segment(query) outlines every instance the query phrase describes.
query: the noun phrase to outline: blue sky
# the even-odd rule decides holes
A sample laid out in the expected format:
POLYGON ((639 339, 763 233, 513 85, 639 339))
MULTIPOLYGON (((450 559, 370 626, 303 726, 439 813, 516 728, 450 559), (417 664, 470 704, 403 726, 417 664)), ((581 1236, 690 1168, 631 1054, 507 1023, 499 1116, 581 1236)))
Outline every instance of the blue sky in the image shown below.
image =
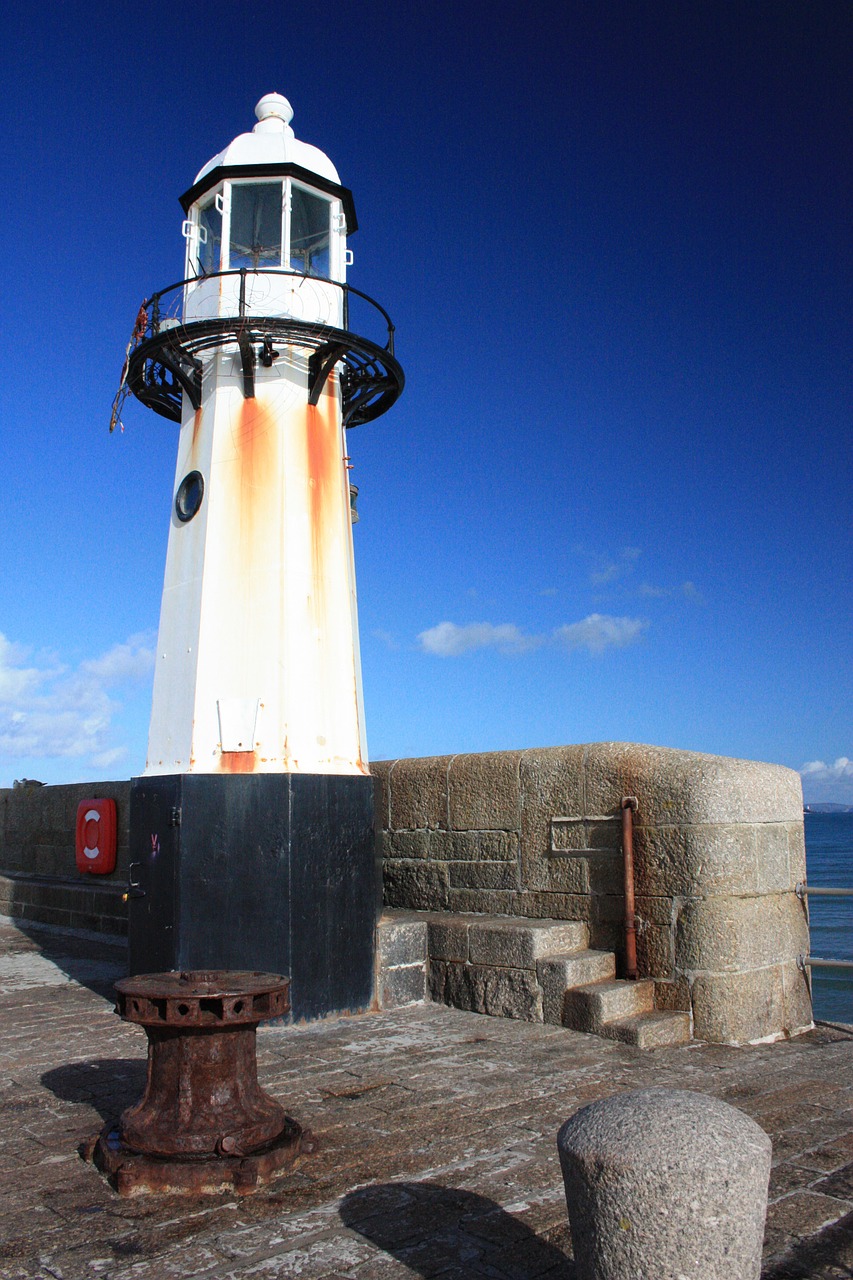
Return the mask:
POLYGON ((143 767, 176 442, 175 428, 134 402, 112 438, 106 424, 139 301, 182 275, 181 194, 208 158, 252 123, 254 102, 273 89, 291 99, 297 136, 324 149, 354 192, 359 218, 350 281, 382 302, 394 317, 408 387, 391 413, 350 434, 361 517, 355 532, 368 741, 372 758, 620 739, 768 760, 803 769, 807 799, 853 800, 853 732, 850 719, 851 97, 853 10, 847 1, 605 0, 566 3, 294 6, 232 3, 20 4, 7 16, 0 60, 6 194, 0 212, 7 261, 0 356, 0 442, 5 480, 0 516, 0 785, 22 775, 52 781, 131 776, 143 767))

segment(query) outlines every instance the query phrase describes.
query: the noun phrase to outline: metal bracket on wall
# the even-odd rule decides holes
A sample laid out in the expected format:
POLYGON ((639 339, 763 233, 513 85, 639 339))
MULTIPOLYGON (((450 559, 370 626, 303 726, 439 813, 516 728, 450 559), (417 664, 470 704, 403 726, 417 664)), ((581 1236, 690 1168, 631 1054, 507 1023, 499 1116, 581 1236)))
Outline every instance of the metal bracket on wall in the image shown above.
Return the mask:
POLYGON ((202 402, 202 366, 201 361, 188 352, 178 343, 169 343, 163 345, 157 355, 157 362, 169 371, 187 395, 194 410, 199 410, 202 402))
POLYGON ((241 362, 244 398, 249 399, 255 398, 255 352, 249 337, 246 332, 242 331, 237 336, 241 362))
POLYGON ((146 896, 146 892, 134 877, 134 868, 139 868, 141 864, 138 862, 130 862, 128 870, 128 883, 126 892, 123 896, 125 901, 131 898, 142 898, 146 896))
POLYGON ((335 365, 346 354, 348 349, 347 345, 337 342, 329 342, 318 348, 311 356, 309 362, 309 392, 308 403, 313 406, 317 405, 324 386, 335 365))

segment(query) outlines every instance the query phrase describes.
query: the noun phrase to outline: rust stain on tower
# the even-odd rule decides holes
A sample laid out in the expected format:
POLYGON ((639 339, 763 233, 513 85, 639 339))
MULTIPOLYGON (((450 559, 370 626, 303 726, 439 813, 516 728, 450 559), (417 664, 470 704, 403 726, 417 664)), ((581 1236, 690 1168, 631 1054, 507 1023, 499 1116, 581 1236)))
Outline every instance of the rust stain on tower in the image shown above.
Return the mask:
POLYGON ((225 773, 238 774, 249 774, 254 772, 257 764, 257 753, 253 751, 222 751, 220 755, 220 770, 225 773))
POLYGON ((262 401, 253 398, 242 400, 238 410, 235 437, 239 457, 241 549, 244 553, 251 552, 256 533, 267 538, 272 531, 270 525, 278 505, 280 486, 277 463, 276 430, 281 428, 268 408, 262 401))
POLYGON ((315 584, 322 580, 325 567, 325 557, 330 538, 335 535, 334 518, 342 465, 339 430, 335 415, 330 411, 334 406, 334 395, 324 394, 317 406, 306 406, 306 442, 308 463, 309 493, 313 567, 315 584))

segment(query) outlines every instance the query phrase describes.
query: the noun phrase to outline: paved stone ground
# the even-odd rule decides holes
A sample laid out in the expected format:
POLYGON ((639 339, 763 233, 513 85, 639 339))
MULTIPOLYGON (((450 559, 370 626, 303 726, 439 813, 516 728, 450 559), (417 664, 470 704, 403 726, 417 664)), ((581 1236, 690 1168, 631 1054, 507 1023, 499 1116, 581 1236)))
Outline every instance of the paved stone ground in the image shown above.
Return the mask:
POLYGON ((250 1197, 120 1199, 75 1148, 140 1095, 144 1081, 145 1037, 113 1015, 108 997, 112 980, 124 970, 122 949, 41 929, 26 935, 9 922, 0 924, 0 1280, 166 1280, 201 1277, 211 1280, 394 1280, 405 1277, 481 1280, 572 1280, 574 1271, 555 1142, 558 1127, 577 1107, 610 1093, 653 1084, 692 1088, 728 1100, 754 1117, 773 1138, 775 1157, 763 1280, 853 1278, 853 1033, 825 1027, 789 1043, 743 1049, 691 1046, 648 1052, 553 1027, 499 1020, 432 1005, 293 1028, 263 1028, 258 1036, 261 1083, 321 1138, 320 1150, 292 1173, 250 1197))

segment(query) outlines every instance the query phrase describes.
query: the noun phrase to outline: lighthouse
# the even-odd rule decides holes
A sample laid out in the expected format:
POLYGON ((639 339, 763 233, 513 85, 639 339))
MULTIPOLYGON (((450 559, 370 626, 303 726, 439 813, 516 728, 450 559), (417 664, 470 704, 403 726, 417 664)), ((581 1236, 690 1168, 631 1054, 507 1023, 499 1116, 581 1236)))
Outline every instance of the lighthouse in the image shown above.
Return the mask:
POLYGON ((294 137, 291 105, 279 94, 267 94, 256 106, 257 124, 208 161, 181 199, 186 250, 183 279, 152 294, 140 314, 127 367, 127 387, 144 403, 179 427, 146 766, 131 787, 130 972, 199 968, 259 969, 289 973, 295 1018, 366 1007, 371 999, 373 940, 378 890, 361 682, 352 529, 355 513, 346 432, 383 414, 399 396, 405 379, 394 353, 394 328, 383 307, 347 283, 348 239, 357 228, 353 196, 324 152, 294 137))

